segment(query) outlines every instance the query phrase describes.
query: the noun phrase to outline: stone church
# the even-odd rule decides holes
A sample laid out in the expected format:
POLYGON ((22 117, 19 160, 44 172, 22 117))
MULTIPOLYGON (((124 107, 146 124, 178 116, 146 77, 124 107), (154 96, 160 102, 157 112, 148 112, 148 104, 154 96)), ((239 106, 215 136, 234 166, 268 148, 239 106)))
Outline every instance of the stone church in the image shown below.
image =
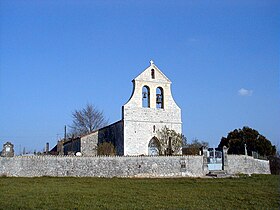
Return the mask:
POLYGON ((157 132, 165 126, 170 129, 174 130, 178 133, 182 133, 181 110, 175 102, 172 96, 171 89, 171 82, 159 69, 151 60, 149 67, 145 69, 142 73, 132 80, 133 86, 133 92, 129 100, 122 108, 122 119, 119 121, 81 137, 71 141, 67 141, 59 148, 63 149, 63 154, 66 154, 74 148, 75 152, 81 152, 83 156, 88 156, 97 155, 97 144, 105 141, 113 143, 116 149, 117 155, 158 155, 158 150, 156 146, 158 142, 157 132))

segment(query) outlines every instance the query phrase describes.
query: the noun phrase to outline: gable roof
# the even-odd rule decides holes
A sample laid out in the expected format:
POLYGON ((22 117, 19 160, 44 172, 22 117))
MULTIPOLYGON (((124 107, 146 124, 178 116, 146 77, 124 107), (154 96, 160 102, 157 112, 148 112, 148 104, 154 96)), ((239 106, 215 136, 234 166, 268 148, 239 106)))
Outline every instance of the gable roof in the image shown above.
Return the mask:
POLYGON ((141 73, 135 78, 132 80, 139 81, 158 81, 167 83, 171 83, 171 82, 167 77, 167 76, 163 74, 161 70, 152 62, 154 61, 150 61, 150 66, 148 67, 141 73), (153 68, 155 71, 156 78, 155 79, 151 79, 151 73, 150 73, 153 68))

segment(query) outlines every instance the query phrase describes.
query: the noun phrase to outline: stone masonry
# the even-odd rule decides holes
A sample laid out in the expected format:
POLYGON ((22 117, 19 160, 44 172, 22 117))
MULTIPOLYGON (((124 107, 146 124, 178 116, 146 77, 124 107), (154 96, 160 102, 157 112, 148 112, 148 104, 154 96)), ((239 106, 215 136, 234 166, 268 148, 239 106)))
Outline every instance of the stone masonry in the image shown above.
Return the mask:
MULTIPOLYGON (((49 176, 66 176, 89 177, 200 177, 205 176, 208 172, 203 163, 203 156, 137 156, 133 157, 124 156, 106 157, 102 156, 90 157, 60 156, 18 156, 14 157, 0 157, 0 176, 13 176, 26 177, 49 176)), ((269 161, 259 160, 243 155, 228 155, 228 173, 233 174, 243 173, 246 174, 270 174, 269 161)))
POLYGON ((227 172, 232 174, 236 174, 240 173, 245 174, 255 174, 253 173, 260 174, 268 174, 272 173, 270 171, 269 161, 265 160, 255 159, 253 157, 244 155, 229 155, 227 156, 228 160, 228 165, 227 172))
POLYGON ((98 142, 111 141, 115 146, 117 151, 117 155, 149 155, 149 144, 152 139, 157 136, 158 131, 162 129, 165 126, 170 129, 174 130, 178 133, 182 133, 181 110, 175 102, 171 93, 171 82, 158 68, 151 60, 150 66, 147 68, 138 76, 133 81, 133 93, 129 100, 122 108, 122 119, 119 121, 104 128, 98 130, 90 134, 81 137, 81 152, 83 156, 90 156, 97 155, 96 151, 98 142), (143 107, 143 87, 147 87, 149 91, 146 96, 149 101, 149 107, 143 107), (157 108, 157 102, 158 98, 157 89, 161 89, 162 91, 161 98, 163 107, 157 108))
POLYGON ((123 155, 123 122, 122 120, 117 122, 98 130, 90 134, 81 137, 81 152, 83 156, 93 156, 97 155, 97 145, 105 141, 113 143, 116 149, 117 155, 123 155))
POLYGON ((64 156, 39 156, 23 157, 17 156, 19 157, 7 158, 0 158, 0 175, 26 177, 49 176, 67 176, 90 177, 184 177, 188 176, 193 177, 203 176, 204 174, 202 167, 202 156, 153 156, 155 157, 148 156, 126 157, 122 156, 112 157, 86 157, 64 156))
POLYGON ((175 102, 171 93, 171 82, 158 68, 151 60, 151 65, 133 80, 133 92, 131 97, 127 103, 123 107, 124 135, 124 155, 148 155, 148 146, 150 141, 153 137, 157 137, 157 131, 162 129, 165 126, 176 131, 178 133, 182 133, 181 123, 181 110, 175 102), (149 97, 150 107, 142 107, 143 93, 142 91, 144 86, 149 87, 149 92, 146 97, 149 97), (161 88, 162 92, 163 108, 156 108, 157 94, 156 92, 157 88, 161 88))

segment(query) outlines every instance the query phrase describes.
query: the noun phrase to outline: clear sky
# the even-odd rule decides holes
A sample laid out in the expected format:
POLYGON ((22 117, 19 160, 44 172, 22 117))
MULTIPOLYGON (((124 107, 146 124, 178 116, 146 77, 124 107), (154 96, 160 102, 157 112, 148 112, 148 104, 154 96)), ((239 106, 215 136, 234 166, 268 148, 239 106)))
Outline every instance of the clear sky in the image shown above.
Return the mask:
POLYGON ((121 106, 126 103, 132 92, 132 80, 148 66, 151 59, 172 82, 172 91, 175 100, 182 110, 183 132, 189 142, 195 138, 209 142, 211 146, 217 146, 222 136, 235 129, 248 126, 257 130, 280 147, 280 99, 279 76, 280 30, 280 1, 266 0, 198 1, 178 0, 174 1, 154 0, 130 1, 126 0, 74 1, 68 0, 26 1, 0 0, 0 144, 10 141, 15 144, 17 152, 24 147, 28 150, 42 150, 47 141, 53 147, 59 137, 63 137, 64 125, 71 125, 71 113, 76 109, 80 109, 88 103, 92 103, 102 110, 111 123, 121 119, 121 106))

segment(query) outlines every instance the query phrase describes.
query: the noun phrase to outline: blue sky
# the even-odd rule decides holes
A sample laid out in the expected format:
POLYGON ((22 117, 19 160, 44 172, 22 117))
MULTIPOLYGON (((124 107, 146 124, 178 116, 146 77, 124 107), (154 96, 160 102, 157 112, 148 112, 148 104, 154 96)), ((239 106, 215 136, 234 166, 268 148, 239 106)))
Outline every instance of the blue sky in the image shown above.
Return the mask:
POLYGON ((241 0, 225 1, 125 1, 114 0, 94 1, 25 1, 1 0, 0 5, 0 144, 10 141, 15 144, 17 152, 24 147, 28 150, 41 150, 48 141, 52 147, 59 137, 63 137, 63 126, 71 124, 71 113, 89 103, 96 105, 113 122, 121 119, 121 107, 130 97, 132 90, 131 80, 147 67, 151 58, 172 82, 172 91, 175 100, 182 110, 183 131, 189 142, 195 138, 209 142, 211 146, 217 146, 221 138, 233 129, 249 126, 257 130, 280 147, 280 99, 279 76, 280 30, 280 1, 241 0))

